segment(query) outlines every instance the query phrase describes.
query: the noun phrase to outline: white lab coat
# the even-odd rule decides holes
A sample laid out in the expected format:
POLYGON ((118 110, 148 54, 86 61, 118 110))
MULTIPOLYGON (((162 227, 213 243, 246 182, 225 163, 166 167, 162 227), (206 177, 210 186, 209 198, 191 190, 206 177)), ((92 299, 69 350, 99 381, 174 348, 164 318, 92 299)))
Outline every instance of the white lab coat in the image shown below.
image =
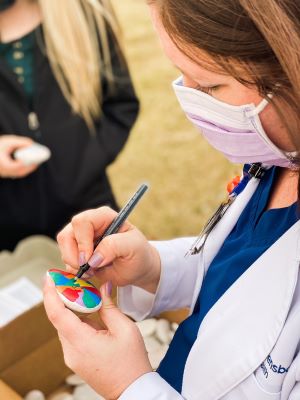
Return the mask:
MULTIPOLYGON (((120 398, 122 400, 261 400, 300 400, 300 280, 298 280, 300 255, 300 222, 297 222, 246 271, 227 291, 208 312, 201 325, 197 337, 186 362, 183 379, 182 395, 177 392, 155 372, 145 374, 130 385, 120 398)), ((257 188, 258 179, 252 178, 245 189, 238 197, 222 219, 209 236, 202 254, 184 259, 184 255, 194 239, 179 239, 155 244, 160 253, 162 264, 162 273, 157 293, 153 295, 133 286, 119 289, 118 295, 119 305, 123 311, 137 320, 152 316, 164 311, 188 306, 192 310, 198 296, 203 278, 211 262, 235 224, 243 210, 257 188)))

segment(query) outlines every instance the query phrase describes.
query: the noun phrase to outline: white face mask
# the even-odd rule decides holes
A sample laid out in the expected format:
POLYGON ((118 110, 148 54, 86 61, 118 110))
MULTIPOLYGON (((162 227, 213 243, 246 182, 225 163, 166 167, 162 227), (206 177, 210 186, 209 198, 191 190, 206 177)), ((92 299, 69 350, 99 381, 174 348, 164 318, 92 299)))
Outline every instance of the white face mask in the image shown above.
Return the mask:
POLYGON ((296 152, 286 152, 275 146, 268 137, 263 128, 258 114, 267 106, 268 101, 264 99, 259 105, 249 104, 239 106, 235 106, 224 103, 201 91, 183 86, 182 76, 173 83, 173 88, 181 106, 187 116, 200 131, 210 144, 219 151, 223 153, 228 159, 234 163, 249 164, 258 162, 265 165, 291 168, 295 167, 293 160, 297 154, 296 152))

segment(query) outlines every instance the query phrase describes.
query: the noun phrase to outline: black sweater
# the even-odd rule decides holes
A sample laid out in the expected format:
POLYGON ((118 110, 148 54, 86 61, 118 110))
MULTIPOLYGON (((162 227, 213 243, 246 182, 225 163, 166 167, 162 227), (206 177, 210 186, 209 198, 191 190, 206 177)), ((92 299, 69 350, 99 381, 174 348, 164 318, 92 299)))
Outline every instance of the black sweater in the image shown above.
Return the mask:
POLYGON ((24 178, 16 179, 0 179, 0 249, 13 249, 19 240, 33 234, 42 234, 54 237, 73 215, 85 209, 92 208, 106 204, 116 208, 115 201, 105 172, 106 168, 116 157, 126 142, 129 132, 137 117, 139 105, 126 66, 121 63, 116 51, 112 50, 114 71, 116 78, 115 90, 113 94, 109 93, 106 79, 102 78, 103 92, 102 115, 96 123, 96 135, 91 135, 83 119, 72 112, 53 75, 42 42, 41 30, 37 29, 37 42, 34 63, 34 75, 35 81, 33 110, 29 107, 22 87, 4 60, 0 60, 0 134, 15 134, 29 137, 36 141, 49 147, 52 153, 50 160, 40 166, 36 171, 24 178))

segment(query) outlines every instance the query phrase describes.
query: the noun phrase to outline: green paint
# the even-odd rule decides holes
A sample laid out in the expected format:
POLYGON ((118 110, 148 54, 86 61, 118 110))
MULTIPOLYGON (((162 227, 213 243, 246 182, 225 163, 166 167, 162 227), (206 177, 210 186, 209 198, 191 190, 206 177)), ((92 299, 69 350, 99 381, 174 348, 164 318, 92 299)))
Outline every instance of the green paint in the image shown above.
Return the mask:
POLYGON ((78 282, 77 284, 77 280, 74 279, 76 278, 70 280, 70 286, 75 287, 81 287, 81 286, 78 282))
POLYGON ((95 302, 95 299, 93 297, 89 292, 85 290, 83 296, 83 302, 87 308, 92 308, 96 307, 99 303, 95 302))

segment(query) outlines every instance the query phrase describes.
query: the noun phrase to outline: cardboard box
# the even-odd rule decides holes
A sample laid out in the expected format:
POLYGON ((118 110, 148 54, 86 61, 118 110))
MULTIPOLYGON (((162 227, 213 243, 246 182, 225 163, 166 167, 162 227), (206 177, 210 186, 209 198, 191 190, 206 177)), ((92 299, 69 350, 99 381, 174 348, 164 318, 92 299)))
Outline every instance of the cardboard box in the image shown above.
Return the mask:
MULTIPOLYGON (((64 365, 63 355, 56 331, 47 319, 43 304, 39 304, 0 329, 0 378, 4 382, 0 388, 0 400, 19 400, 18 395, 12 394, 14 389, 19 395, 23 396, 31 390, 37 389, 48 395, 64 385, 65 378, 72 372, 64 365), (5 384, 9 385, 13 389, 8 389, 5 384), (5 396, 1 393, 11 393, 5 396)), ((48 238, 35 236, 21 242, 13 253, 5 252, 0 253, 0 288, 4 287, 15 281, 21 276, 25 276, 38 287, 42 286, 43 277, 49 268, 62 266, 59 250, 55 242, 48 238)), ((187 316, 187 309, 165 313, 160 316, 172 321, 179 322, 187 316)), ((96 314, 91 317, 98 319, 96 314)), ((114 298, 116 293, 114 289, 114 298)))
POLYGON ((23 396, 31 390, 37 389, 48 395, 54 391, 64 383, 67 376, 71 374, 71 372, 65 365, 59 340, 55 337, 50 340, 18 361, 13 365, 1 373, 1 379, 12 387, 15 391, 23 396))
POLYGON ((13 390, 2 381, 0 379, 0 399, 3 400, 22 400, 22 398, 13 390))
MULTIPOLYGON (((16 391, 19 395, 23 396, 31 390, 38 389, 42 391, 47 395, 57 389, 64 381, 65 377, 72 372, 65 366, 61 346, 56 331, 48 320, 42 302, 21 315, 0 329, 0 379, 16 391)), ((42 286, 42 279, 48 268, 61 266, 60 253, 55 242, 48 238, 38 236, 26 239, 20 243, 14 253, 4 252, 0 253, 0 288, 12 283, 21 276, 25 276, 38 287, 42 286)), ((0 396, 1 400, 9 400, 9 398, 0 396)))

